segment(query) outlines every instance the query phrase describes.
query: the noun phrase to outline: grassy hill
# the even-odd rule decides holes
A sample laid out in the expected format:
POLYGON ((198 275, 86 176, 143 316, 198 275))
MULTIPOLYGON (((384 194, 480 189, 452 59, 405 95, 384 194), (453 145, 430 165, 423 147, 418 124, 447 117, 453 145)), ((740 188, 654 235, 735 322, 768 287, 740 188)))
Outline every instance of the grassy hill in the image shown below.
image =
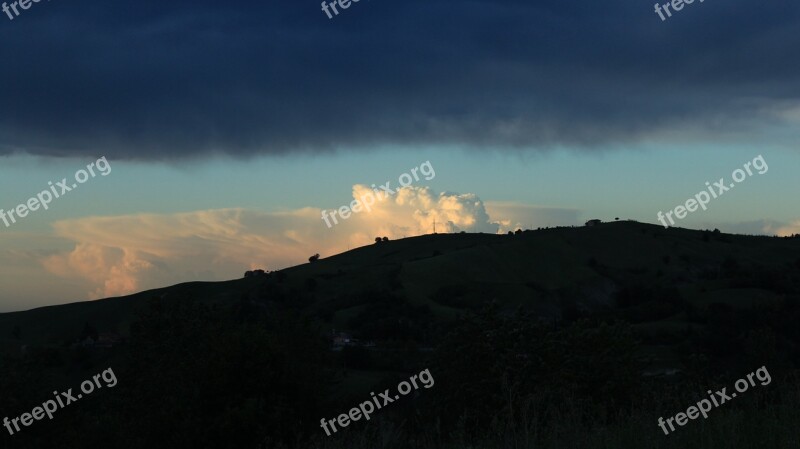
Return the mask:
POLYGON ((0 314, 0 413, 13 417, 41 402, 52 390, 76 385, 110 365, 121 384, 74 406, 59 419, 37 424, 36 433, 0 437, 26 448, 51 447, 56 438, 65 447, 197 447, 432 448, 569 447, 660 448, 699 447, 757 447, 752 442, 770 441, 769 447, 796 447, 790 430, 800 415, 795 399, 800 391, 800 239, 730 235, 717 232, 673 229, 633 222, 617 222, 588 227, 544 229, 511 235, 441 234, 381 242, 272 273, 223 282, 193 282, 127 296, 0 314), (696 402, 698 392, 721 388, 759 367, 768 367, 776 381, 717 411, 708 420, 665 438, 654 422, 696 402), (434 375, 437 386, 401 400, 371 421, 328 438, 318 425, 320 417, 333 417, 426 368, 434 375), (129 340, 110 349, 72 346, 87 324, 100 332, 117 331, 129 340), (362 343, 336 349, 323 337, 333 329, 350 335, 362 343))
MULTIPOLYGON (((736 307, 767 305, 785 300, 787 296, 762 288, 731 288, 729 280, 718 279, 726 262, 741 267, 761 267, 767 270, 800 269, 800 239, 731 235, 664 227, 627 221, 591 227, 545 229, 513 235, 465 234, 426 235, 375 244, 282 270, 281 291, 305 300, 304 309, 311 314, 322 314, 334 328, 348 328, 378 296, 400 298, 413 307, 425 307, 436 322, 452 320, 465 310, 473 310, 492 300, 509 310, 521 306, 546 319, 558 319, 571 310, 586 311, 614 306, 619 289, 627 285, 674 286, 689 303, 703 311, 716 302, 736 307)), ((115 331, 126 336, 132 319, 148 298, 225 304, 245 298, 256 299, 265 295, 265 285, 275 280, 267 278, 245 278, 223 282, 192 282, 121 297, 40 308, 27 311, 0 314, 0 340, 9 345, 15 325, 21 330, 20 344, 59 344, 76 337, 87 322, 101 331, 115 331)), ((677 313, 641 327, 655 331, 683 321, 677 313)))

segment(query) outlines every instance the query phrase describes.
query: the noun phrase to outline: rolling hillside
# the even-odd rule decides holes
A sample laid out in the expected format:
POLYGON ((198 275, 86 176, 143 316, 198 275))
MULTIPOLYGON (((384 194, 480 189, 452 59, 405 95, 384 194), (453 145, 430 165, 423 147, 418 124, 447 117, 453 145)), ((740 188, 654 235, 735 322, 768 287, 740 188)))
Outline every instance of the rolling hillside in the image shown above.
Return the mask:
MULTIPOLYGON (((50 447, 55 438, 70 439, 63 447, 107 447, 107 441, 130 441, 129 448, 157 447, 173 439, 172 447, 250 447, 277 438, 298 443, 296 447, 367 448, 389 437, 398 443, 391 448, 513 447, 499 441, 519 429, 536 433, 536 447, 651 447, 652 438, 661 436, 655 420, 696 401, 695 393, 722 386, 759 367, 775 376, 774 387, 760 389, 714 415, 714 420, 683 434, 687 439, 710 438, 728 443, 728 435, 762 441, 774 435, 787 440, 796 422, 800 351, 800 239, 727 235, 716 232, 673 229, 633 222, 615 222, 592 227, 545 229, 509 235, 439 234, 378 243, 280 271, 223 282, 193 282, 127 296, 0 315, 0 393, 4 398, 0 411, 11 417, 38 404, 56 388, 68 388, 111 366, 121 385, 82 401, 65 415, 13 440, 22 447, 50 447), (434 374, 436 386, 403 399, 379 415, 380 425, 357 427, 333 441, 318 429, 319 417, 333 417, 425 369, 434 374), (94 331, 119 333, 127 340, 109 345, 73 345, 81 334, 92 335, 94 331), (486 445, 476 446, 461 442, 464 421, 486 445), (543 413, 519 421, 532 404, 543 413), (617 441, 605 446, 603 432, 617 441)), ((664 440, 663 448, 696 447, 674 438, 664 440)))
MULTIPOLYGON (((613 222, 594 227, 544 229, 512 235, 464 234, 434 234, 375 244, 282 270, 269 276, 218 282, 192 282, 122 297, 40 308, 28 311, 0 314, 0 336, 6 345, 16 342, 11 336, 15 325, 21 330, 20 344, 61 344, 76 337, 87 322, 101 331, 114 331, 126 336, 131 321, 148 298, 225 303, 242 300, 270 302, 276 293, 298 302, 307 313, 320 316, 333 327, 347 330, 376 301, 386 297, 401 300, 413 308, 419 308, 435 322, 447 322, 466 310, 477 309, 490 300, 509 310, 522 306, 544 319, 559 319, 570 313, 580 313, 616 308, 621 290, 640 287, 674 288, 681 298, 701 312, 714 304, 725 304, 735 308, 766 305, 786 300, 786 295, 763 286, 737 287, 724 277, 725 272, 740 267, 757 267, 764 270, 800 270, 800 239, 742 236, 669 228, 634 222, 613 222)), ((643 330, 654 332, 683 325, 685 314, 656 313, 656 319, 633 319, 643 330)), ((640 304, 630 306, 630 314, 637 315, 635 307, 659 308, 644 297, 640 304)))

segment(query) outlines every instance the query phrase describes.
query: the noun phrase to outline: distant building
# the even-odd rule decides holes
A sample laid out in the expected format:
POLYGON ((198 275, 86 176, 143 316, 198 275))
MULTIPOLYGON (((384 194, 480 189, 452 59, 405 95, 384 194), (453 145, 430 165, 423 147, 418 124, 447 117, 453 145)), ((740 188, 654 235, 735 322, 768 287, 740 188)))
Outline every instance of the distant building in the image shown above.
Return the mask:
POLYGON ((338 332, 334 329, 328 337, 331 343, 333 351, 340 351, 345 347, 353 347, 357 346, 371 348, 376 347, 376 343, 372 341, 367 341, 363 342, 355 338, 350 334, 346 332, 338 332))
POLYGON ((119 344, 122 340, 121 335, 111 332, 99 333, 97 340, 96 340, 90 336, 79 342, 79 345, 88 348, 92 348, 109 349, 119 344))
POLYGON ((120 335, 111 332, 99 333, 97 342, 95 343, 95 347, 100 348, 110 348, 120 343, 122 339, 120 335))
POLYGON ((331 334, 330 339, 334 348, 339 348, 350 345, 355 341, 350 334, 343 332, 336 332, 334 329, 331 334))
POLYGON ((599 219, 590 219, 592 220, 588 220, 585 224, 585 226, 590 227, 599 225, 603 222, 599 219))

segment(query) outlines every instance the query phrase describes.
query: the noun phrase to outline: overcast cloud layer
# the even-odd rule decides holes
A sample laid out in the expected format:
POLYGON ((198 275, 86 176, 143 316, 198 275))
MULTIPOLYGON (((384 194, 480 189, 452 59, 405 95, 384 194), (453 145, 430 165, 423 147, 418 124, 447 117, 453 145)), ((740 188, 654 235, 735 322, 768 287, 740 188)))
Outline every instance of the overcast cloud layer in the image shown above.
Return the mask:
POLYGON ((0 15, 0 155, 18 151, 54 156, 103 154, 116 159, 174 159, 219 152, 240 155, 316 151, 386 144, 443 143, 544 148, 560 145, 591 147, 633 141, 674 132, 696 134, 750 131, 796 115, 800 85, 800 4, 794 1, 712 0, 688 5, 665 23, 653 12, 653 1, 536 1, 362 0, 329 21, 317 0, 251 1, 141 1, 99 2, 62 0, 37 3, 12 21, 0 15))

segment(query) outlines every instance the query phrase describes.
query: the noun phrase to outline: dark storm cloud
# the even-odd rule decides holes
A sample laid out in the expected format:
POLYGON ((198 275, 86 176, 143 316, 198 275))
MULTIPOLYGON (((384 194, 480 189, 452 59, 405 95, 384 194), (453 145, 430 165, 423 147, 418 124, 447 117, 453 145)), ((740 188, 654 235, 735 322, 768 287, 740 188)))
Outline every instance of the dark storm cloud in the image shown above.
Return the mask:
POLYGON ((329 21, 317 0, 249 1, 100 2, 59 0, 37 3, 12 21, 0 14, 0 154, 16 151, 50 155, 103 154, 114 158, 171 159, 221 152, 238 155, 331 150, 335 148, 400 143, 449 143, 537 147, 560 145, 592 146, 625 142, 690 125, 719 129, 765 124, 776 105, 791 104, 800 94, 800 3, 784 0, 708 0, 687 6, 662 23, 647 0, 531 1, 362 0, 329 21))

